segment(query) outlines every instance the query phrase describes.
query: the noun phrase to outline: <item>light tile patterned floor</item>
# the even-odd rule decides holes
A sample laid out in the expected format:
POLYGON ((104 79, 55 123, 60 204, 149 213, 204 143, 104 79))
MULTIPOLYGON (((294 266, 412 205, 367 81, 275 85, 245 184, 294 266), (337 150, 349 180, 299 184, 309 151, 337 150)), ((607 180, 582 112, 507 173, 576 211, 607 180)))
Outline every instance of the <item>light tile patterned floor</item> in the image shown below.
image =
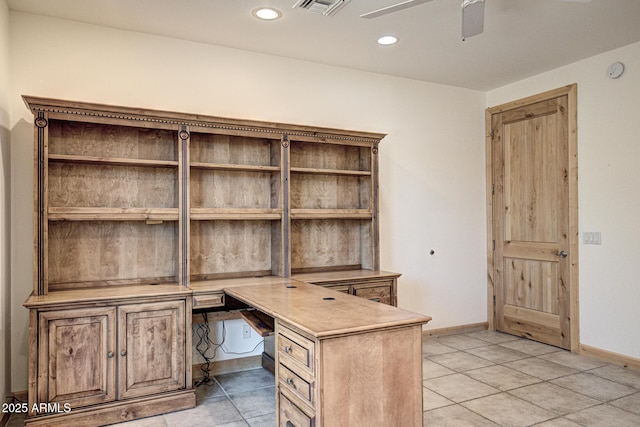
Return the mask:
POLYGON ((424 406, 424 426, 544 426, 548 427, 593 426, 613 427, 626 426, 640 426, 640 372, 617 366, 540 343, 490 331, 427 339, 423 342, 424 406))
MULTIPOLYGON (((484 331, 429 339, 423 342, 424 426, 526 426, 555 427, 596 426, 611 427, 640 426, 640 372, 609 364, 584 356, 573 354, 554 347, 496 332, 484 331)), ((238 373, 216 376, 214 384, 201 386, 196 389, 197 408, 120 424, 124 427, 223 426, 228 427, 245 426, 275 426, 275 389, 273 376, 262 368, 238 373)), ((23 426, 23 419, 13 416, 7 427, 23 426)))

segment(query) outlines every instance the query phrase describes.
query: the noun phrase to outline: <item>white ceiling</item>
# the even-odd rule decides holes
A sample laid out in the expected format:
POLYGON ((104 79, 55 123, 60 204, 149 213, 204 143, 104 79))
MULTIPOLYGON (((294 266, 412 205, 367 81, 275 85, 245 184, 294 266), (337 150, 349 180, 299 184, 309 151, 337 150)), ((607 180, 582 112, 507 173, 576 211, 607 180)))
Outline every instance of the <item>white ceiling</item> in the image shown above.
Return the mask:
POLYGON ((10 10, 39 14, 117 28, 166 36, 385 74, 480 90, 489 90, 612 49, 640 41, 640 0, 593 0, 587 3, 552 0, 486 0, 484 33, 462 42, 460 36, 460 0, 436 0, 374 19, 361 19, 360 14, 396 3, 402 0, 352 0, 332 18, 293 7, 295 0, 7 0, 10 10), (259 21, 251 16, 252 9, 265 5, 278 8, 284 15, 274 22, 259 21), (376 42, 378 36, 390 33, 396 35, 401 41, 395 46, 379 46, 376 42))

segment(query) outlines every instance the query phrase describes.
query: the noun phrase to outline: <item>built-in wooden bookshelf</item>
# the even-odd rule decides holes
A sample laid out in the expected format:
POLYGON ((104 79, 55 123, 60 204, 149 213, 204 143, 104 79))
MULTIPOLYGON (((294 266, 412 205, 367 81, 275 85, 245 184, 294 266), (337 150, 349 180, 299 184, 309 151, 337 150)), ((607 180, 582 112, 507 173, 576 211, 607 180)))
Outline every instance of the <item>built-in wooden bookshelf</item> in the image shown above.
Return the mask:
POLYGON ((36 275, 34 295, 46 295, 50 290, 161 283, 175 283, 186 287, 193 281, 272 275, 286 277, 298 273, 339 270, 379 270, 377 183, 377 149, 381 134, 237 120, 82 103, 24 97, 36 117, 36 205, 36 275))
POLYGON ((189 248, 190 281, 209 280, 217 278, 251 276, 285 275, 283 268, 282 222, 283 216, 281 150, 280 138, 270 138, 220 134, 205 128, 195 128, 190 132, 189 147, 189 163, 190 175, 188 183, 190 199, 189 210, 190 241, 189 248))
POLYGON ((35 194, 43 210, 40 226, 42 230, 42 279, 35 290, 37 294, 45 294, 51 290, 97 286, 178 282, 178 261, 180 257, 177 226, 180 214, 179 204, 178 145, 176 133, 169 130, 78 121, 73 117, 48 119, 45 142, 39 152, 43 174, 38 186, 42 193, 35 194))
POLYGON ((290 151, 291 163, 290 173, 291 213, 291 269, 294 274, 311 271, 343 269, 378 269, 377 258, 378 249, 375 230, 377 230, 377 177, 374 173, 377 163, 377 144, 367 146, 343 144, 314 144, 306 142, 292 142, 290 151))

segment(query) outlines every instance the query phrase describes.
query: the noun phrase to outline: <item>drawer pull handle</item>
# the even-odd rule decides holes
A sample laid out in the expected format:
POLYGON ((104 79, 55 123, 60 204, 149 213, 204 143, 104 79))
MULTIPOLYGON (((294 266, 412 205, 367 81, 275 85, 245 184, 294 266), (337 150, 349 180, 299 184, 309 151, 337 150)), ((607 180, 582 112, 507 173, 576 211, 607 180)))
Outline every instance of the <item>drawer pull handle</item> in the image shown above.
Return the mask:
POLYGON ((381 298, 372 298, 371 300, 375 302, 381 302, 381 298))
POLYGON ((286 383, 294 389, 296 389, 296 387, 292 378, 287 378, 286 381, 286 383))
POLYGON ((126 350, 122 350, 120 354, 122 355, 120 356, 126 356, 127 353, 126 350))
POLYGON ((293 422, 287 421, 285 425, 285 427, 297 427, 292 423, 293 422))
POLYGON ((114 355, 113 351, 109 351, 107 354, 108 359, 109 358, 113 358, 114 356, 114 355))
POLYGON ((290 354, 292 351, 292 347, 290 346, 285 346, 284 351, 286 352, 284 353, 290 354))

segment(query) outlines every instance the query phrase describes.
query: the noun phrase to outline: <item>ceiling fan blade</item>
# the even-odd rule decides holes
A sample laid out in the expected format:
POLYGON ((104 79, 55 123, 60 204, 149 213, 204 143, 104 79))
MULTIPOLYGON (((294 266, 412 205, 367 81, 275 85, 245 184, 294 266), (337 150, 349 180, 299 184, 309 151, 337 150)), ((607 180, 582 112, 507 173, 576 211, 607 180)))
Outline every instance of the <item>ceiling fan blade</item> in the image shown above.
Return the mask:
POLYGON ((374 18, 408 8, 432 1, 433 0, 408 0, 389 6, 379 9, 360 15, 361 18, 369 19, 374 18))
POLYGON ((484 26, 484 0, 464 0, 462 3, 462 39, 463 41, 470 37, 477 35, 483 32, 484 26))

